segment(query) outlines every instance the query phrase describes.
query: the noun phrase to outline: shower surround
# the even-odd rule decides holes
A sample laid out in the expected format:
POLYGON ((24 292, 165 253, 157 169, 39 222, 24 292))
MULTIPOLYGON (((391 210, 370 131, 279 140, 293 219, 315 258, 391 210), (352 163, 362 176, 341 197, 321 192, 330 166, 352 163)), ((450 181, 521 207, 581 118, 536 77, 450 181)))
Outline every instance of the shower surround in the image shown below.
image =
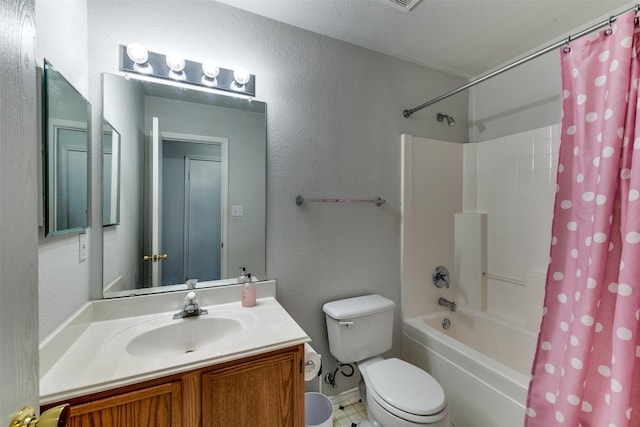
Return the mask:
MULTIPOLYGON (((485 277, 484 301, 468 301, 469 305, 533 330, 538 331, 540 319, 550 244, 559 142, 559 124, 549 126, 464 146, 464 172, 463 213, 486 213, 486 240, 483 244, 486 256, 483 272, 489 273, 485 277)), ((476 283, 459 283, 459 292, 466 293, 468 287, 474 288, 476 283)), ((456 250, 463 250, 461 241, 456 250)))
MULTIPOLYGON (((426 369, 443 385, 451 406, 451 421, 458 427, 482 427, 473 423, 482 407, 484 412, 500 414, 502 408, 510 408, 509 416, 490 420, 494 427, 521 425, 524 417, 528 367, 518 373, 490 355, 481 355, 489 362, 468 366, 458 363, 440 363, 430 355, 445 353, 457 360, 478 360, 469 349, 475 343, 465 342, 464 333, 440 340, 431 337, 429 327, 414 328, 410 322, 423 323, 421 319, 434 317, 442 308, 437 306, 438 298, 443 297, 456 302, 467 319, 486 319, 485 324, 510 324, 513 331, 521 330, 522 340, 534 343, 540 320, 549 249, 559 142, 559 125, 554 125, 478 143, 458 144, 403 135, 403 163, 402 300, 405 325, 403 357, 426 369), (441 290, 431 284, 431 271, 438 265, 446 265, 452 273, 451 288, 441 290), (485 381, 478 381, 478 377, 493 378, 497 376, 510 384, 499 390, 485 381), (456 390, 473 390, 474 406, 456 390), (513 378, 503 373, 514 372, 513 378)), ((513 364, 530 365, 533 355, 531 351, 513 364)))

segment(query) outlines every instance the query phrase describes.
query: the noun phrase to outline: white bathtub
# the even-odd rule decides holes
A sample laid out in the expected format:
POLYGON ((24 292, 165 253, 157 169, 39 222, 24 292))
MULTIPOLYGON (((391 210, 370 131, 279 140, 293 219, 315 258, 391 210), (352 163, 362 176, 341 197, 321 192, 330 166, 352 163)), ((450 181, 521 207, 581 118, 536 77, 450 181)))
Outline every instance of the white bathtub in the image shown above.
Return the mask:
POLYGON ((521 427, 523 423, 530 370, 537 338, 535 333, 477 312, 460 309, 456 312, 447 311, 404 320, 403 358, 428 372, 437 379, 442 386, 448 399, 452 424, 456 427, 521 427), (445 317, 451 320, 451 326, 447 331, 441 326, 445 317))

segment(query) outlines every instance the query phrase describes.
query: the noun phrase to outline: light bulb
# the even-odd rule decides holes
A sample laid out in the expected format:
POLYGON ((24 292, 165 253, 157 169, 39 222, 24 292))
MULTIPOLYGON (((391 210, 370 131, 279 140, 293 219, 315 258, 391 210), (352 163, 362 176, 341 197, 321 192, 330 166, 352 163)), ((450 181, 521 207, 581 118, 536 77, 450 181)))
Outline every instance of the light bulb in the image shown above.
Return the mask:
POLYGON ((126 51, 127 55, 134 63, 139 64, 145 64, 148 60, 148 52, 146 48, 142 45, 136 42, 127 44, 126 51))
POLYGON ((242 86, 249 82, 250 78, 250 75, 247 69, 241 67, 234 70, 234 79, 237 83, 238 84, 242 86))
POLYGON ((183 57, 177 53, 173 52, 166 55, 166 63, 170 70, 176 73, 179 73, 183 71, 185 67, 185 61, 183 57))
POLYGON ((215 79, 219 74, 220 69, 216 62, 212 60, 208 60, 202 63, 202 68, 203 74, 207 77, 211 79, 215 79))

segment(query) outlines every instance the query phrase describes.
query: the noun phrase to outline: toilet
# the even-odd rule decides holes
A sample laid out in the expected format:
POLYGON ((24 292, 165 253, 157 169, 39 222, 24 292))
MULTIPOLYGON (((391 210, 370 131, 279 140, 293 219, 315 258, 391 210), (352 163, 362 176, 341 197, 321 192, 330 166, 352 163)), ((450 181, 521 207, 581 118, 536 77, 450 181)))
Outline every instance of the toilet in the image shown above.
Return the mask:
POLYGON ((327 326, 330 352, 341 364, 356 363, 364 383, 364 396, 360 393, 367 409, 368 419, 359 425, 363 427, 450 427, 447 403, 442 387, 431 375, 415 366, 396 358, 385 359, 380 356, 392 347, 393 322, 395 303, 379 295, 366 295, 326 303, 323 307, 327 326))

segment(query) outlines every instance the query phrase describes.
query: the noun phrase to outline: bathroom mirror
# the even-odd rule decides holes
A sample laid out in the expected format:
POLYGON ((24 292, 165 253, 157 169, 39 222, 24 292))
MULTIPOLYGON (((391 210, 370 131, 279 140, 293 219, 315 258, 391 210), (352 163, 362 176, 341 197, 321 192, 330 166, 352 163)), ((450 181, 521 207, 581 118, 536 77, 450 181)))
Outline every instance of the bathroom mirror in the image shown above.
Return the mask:
POLYGON ((103 226, 117 225, 119 223, 120 167, 120 135, 109 122, 103 119, 103 132, 102 136, 103 156, 103 226))
POLYGON ((88 152, 90 133, 90 103, 45 59, 44 68, 43 100, 45 122, 44 131, 44 160, 45 236, 50 236, 80 231, 88 226, 88 152))
POLYGON ((235 283, 241 266, 261 279, 265 278, 266 132, 266 103, 110 74, 103 74, 103 117, 120 135, 120 215, 118 226, 104 228, 103 295, 107 297, 182 289, 187 279, 199 279, 199 287, 235 283))

